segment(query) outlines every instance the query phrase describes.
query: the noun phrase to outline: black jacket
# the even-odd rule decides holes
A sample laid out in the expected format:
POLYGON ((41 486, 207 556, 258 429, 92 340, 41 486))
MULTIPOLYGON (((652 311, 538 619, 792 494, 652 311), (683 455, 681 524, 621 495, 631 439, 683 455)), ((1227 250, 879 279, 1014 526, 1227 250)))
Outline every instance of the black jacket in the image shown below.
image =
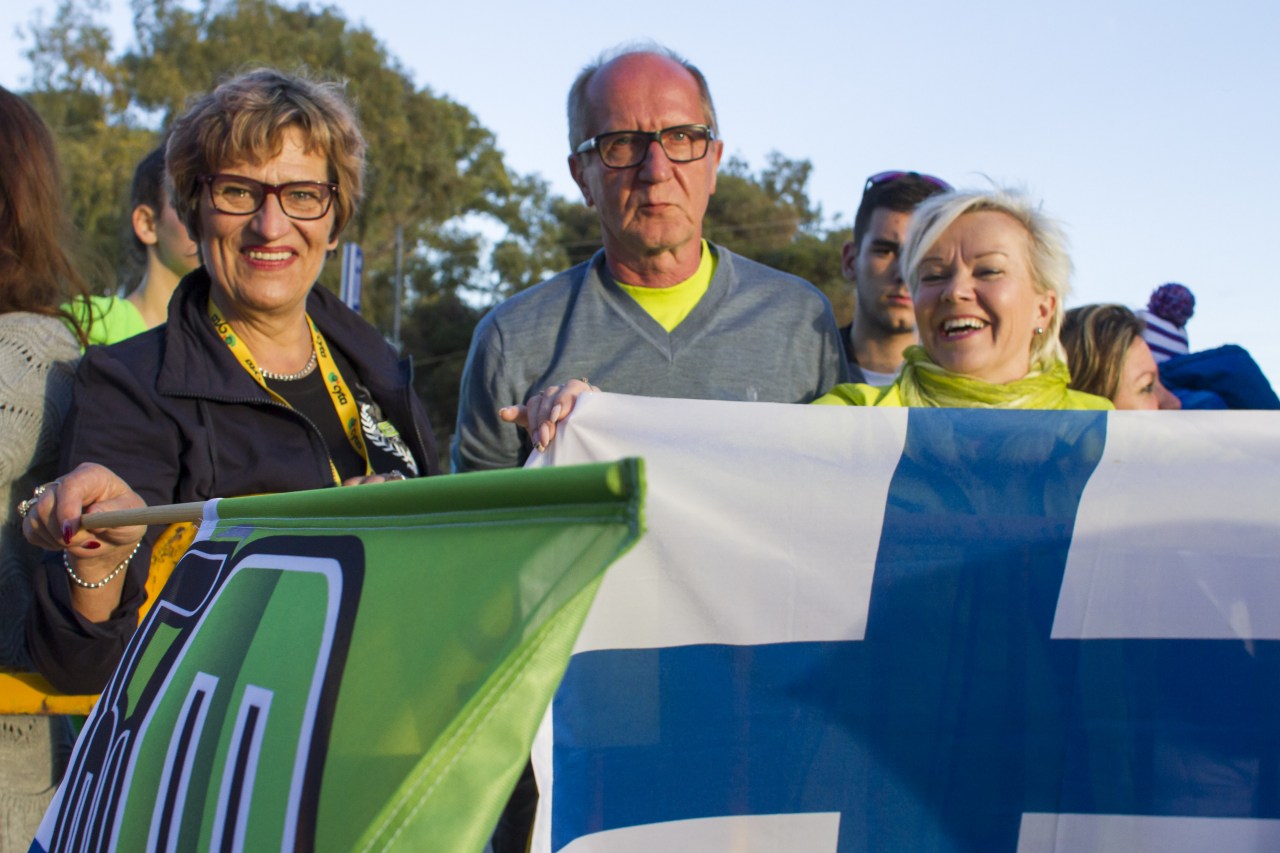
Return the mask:
MULTIPOLYGON (((83 461, 100 462, 124 479, 150 505, 321 488, 333 485, 328 452, 319 431, 300 414, 273 401, 237 361, 213 329, 206 311, 210 282, 203 267, 186 276, 171 299, 167 324, 110 347, 90 347, 77 372, 74 401, 64 434, 60 470, 67 472, 83 461)), ((127 571, 120 606, 106 623, 90 624, 71 608, 69 582, 59 556, 44 562, 34 578, 35 600, 27 631, 29 649, 36 668, 61 690, 75 694, 101 691, 136 627, 152 545, 164 528, 152 527, 127 571)), ((399 361, 375 329, 318 285, 308 297, 307 311, 330 344, 344 354, 357 372, 350 383, 362 385, 408 444, 422 473, 438 473, 437 449, 424 406, 412 390, 410 361, 399 361)))

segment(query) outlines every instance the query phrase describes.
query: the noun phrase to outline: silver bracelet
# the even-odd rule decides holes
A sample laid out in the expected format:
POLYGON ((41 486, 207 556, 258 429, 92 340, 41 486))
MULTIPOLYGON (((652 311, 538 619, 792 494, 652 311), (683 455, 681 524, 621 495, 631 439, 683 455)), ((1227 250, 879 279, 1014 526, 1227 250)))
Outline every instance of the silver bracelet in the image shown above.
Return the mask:
POLYGON ((66 550, 63 551, 63 558, 64 566, 71 580, 77 585, 86 589, 97 589, 105 586, 111 582, 122 570, 126 568, 141 546, 140 539, 126 558, 113 570, 103 578, 96 582, 88 582, 79 577, 72 567, 66 550))

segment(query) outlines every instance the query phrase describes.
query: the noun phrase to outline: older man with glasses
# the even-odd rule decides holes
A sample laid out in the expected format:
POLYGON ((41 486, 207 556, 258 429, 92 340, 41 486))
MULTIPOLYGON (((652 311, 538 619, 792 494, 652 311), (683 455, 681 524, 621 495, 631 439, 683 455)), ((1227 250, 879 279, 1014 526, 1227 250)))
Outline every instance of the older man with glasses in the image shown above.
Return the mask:
POLYGON ((702 239, 702 224, 723 150, 707 82, 698 68, 664 48, 654 46, 611 52, 583 69, 568 96, 570 169, 587 202, 599 214, 604 246, 592 259, 515 296, 490 312, 476 329, 463 377, 452 457, 455 471, 511 467, 522 463, 532 448, 527 436, 499 415, 499 408, 521 403, 550 384, 585 375, 607 391, 649 396, 806 403, 818 397, 847 374, 831 306, 820 292, 803 280, 753 262, 702 239))

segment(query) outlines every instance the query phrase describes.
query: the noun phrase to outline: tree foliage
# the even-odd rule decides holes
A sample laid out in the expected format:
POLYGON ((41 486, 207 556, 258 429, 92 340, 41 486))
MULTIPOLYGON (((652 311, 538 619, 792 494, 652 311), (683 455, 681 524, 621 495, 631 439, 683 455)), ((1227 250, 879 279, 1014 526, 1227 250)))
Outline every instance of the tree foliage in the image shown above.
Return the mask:
MULTIPOLYGON (((405 326, 404 348, 413 355, 415 371, 415 388, 423 399, 428 402, 434 433, 444 443, 454 430, 462 371, 474 328, 483 314, 482 310, 467 304, 456 292, 443 294, 434 299, 421 301, 411 311, 405 326)), ((447 450, 442 446, 442 454, 447 450)))
POLYGON ((733 157, 723 164, 717 179, 717 191, 711 198, 704 224, 704 233, 709 240, 723 245, 742 255, 808 280, 824 292, 832 302, 841 321, 848 322, 852 315, 852 301, 849 287, 841 274, 840 248, 845 240, 843 229, 824 231, 821 208, 813 203, 808 196, 808 183, 812 169, 810 161, 789 159, 777 151, 767 154, 765 167, 754 175, 746 162, 733 157))
POLYGON ((98 289, 110 289, 114 283, 113 271, 130 267, 124 244, 125 222, 122 212, 134 164, 154 145, 152 134, 120 120, 127 105, 121 95, 121 72, 111 58, 111 33, 96 19, 104 10, 103 0, 86 0, 81 4, 63 0, 47 25, 39 12, 28 32, 33 42, 26 54, 32 64, 33 88, 28 97, 53 130, 58 142, 70 216, 87 237, 85 246, 76 247, 89 261, 88 275, 98 289))

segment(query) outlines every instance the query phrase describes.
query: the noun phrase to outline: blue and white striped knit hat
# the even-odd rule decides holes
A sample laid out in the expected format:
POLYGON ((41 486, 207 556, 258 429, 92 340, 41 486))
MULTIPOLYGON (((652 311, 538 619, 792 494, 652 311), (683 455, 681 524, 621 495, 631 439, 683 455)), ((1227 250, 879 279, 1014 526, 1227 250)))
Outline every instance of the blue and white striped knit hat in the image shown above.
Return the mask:
POLYGON ((1195 301, 1194 296, 1188 288, 1179 283, 1166 283, 1153 291, 1147 307, 1135 312, 1143 321, 1145 326, 1142 336, 1147 343, 1156 362, 1161 363, 1175 356, 1187 354, 1189 350, 1189 341, 1185 326, 1194 313, 1195 301))

